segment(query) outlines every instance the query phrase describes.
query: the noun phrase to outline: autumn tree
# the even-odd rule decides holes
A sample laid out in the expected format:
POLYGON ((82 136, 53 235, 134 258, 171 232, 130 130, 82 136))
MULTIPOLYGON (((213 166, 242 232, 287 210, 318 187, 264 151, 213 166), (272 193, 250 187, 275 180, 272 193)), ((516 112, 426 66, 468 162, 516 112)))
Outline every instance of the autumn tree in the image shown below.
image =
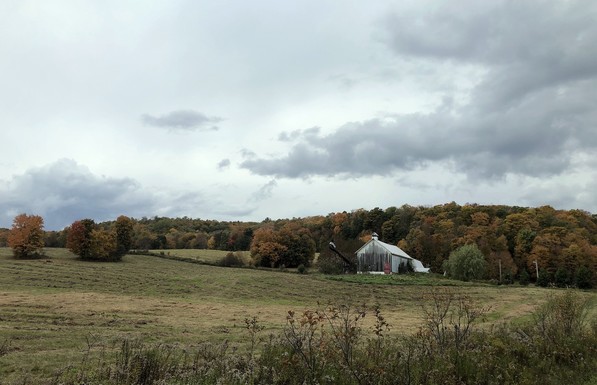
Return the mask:
POLYGON ((116 253, 121 256, 123 256, 131 249, 133 242, 133 221, 127 216, 122 215, 117 218, 115 227, 116 243, 116 253))
POLYGON ((530 269, 536 260, 539 265, 539 270, 545 270, 554 275, 558 269, 563 269, 568 273, 573 272, 581 265, 588 266, 594 268, 596 259, 595 248, 586 238, 579 234, 564 227, 550 227, 543 230, 537 235, 533 241, 533 247, 527 259, 527 263, 530 269))
POLYGON ((533 241, 540 227, 532 212, 526 211, 522 213, 514 213, 507 215, 503 222, 500 230, 506 237, 508 241, 508 248, 513 257, 514 261, 519 269, 526 268, 526 262, 531 251, 533 241))
POLYGON ((497 279, 508 277, 512 278, 517 275, 518 269, 508 249, 506 237, 503 235, 496 239, 493 249, 489 254, 487 258, 487 266, 488 278, 497 279), (501 277, 500 274, 500 268, 501 270, 501 277))
POLYGON ((136 222, 133 227, 133 248, 140 250, 147 250, 151 249, 156 239, 156 235, 150 231, 146 224, 136 222))
POLYGON ((297 223, 288 223, 277 231, 271 226, 264 227, 257 229, 254 233, 251 245, 251 254, 257 265, 275 267, 283 265, 287 267, 296 267, 301 264, 308 266, 313 260, 316 246, 308 229, 301 226, 297 223))
POLYGON ((262 227, 255 231, 250 248, 251 255, 255 262, 255 264, 261 266, 274 267, 279 259, 281 253, 286 250, 278 241, 276 234, 271 225, 266 227, 262 227))
POLYGON ((120 216, 114 228, 106 229, 99 228, 92 219, 85 219, 76 221, 71 225, 68 231, 67 242, 67 246, 70 251, 84 259, 88 260, 111 261, 119 261, 126 252, 122 251, 129 248, 132 242, 132 223, 129 223, 130 219, 120 216))
POLYGON ((6 247, 8 246, 8 242, 7 240, 10 230, 5 228, 0 228, 0 247, 6 247))
POLYGON ((80 256, 83 259, 88 259, 92 258, 91 251, 91 234, 96 226, 94 221, 91 219, 84 219, 73 222, 68 230, 67 241, 66 245, 69 250, 76 255, 80 256))
POLYGON ((282 253, 280 263, 288 267, 296 267, 300 265, 309 266, 314 258, 316 246, 309 230, 297 223, 288 223, 277 233, 278 242, 286 248, 286 251, 282 253))
POLYGON ((90 251, 91 259, 101 261, 116 261, 121 260, 123 254, 120 253, 116 232, 102 229, 95 229, 91 231, 90 244, 90 251))
POLYGON ((252 255, 255 259, 256 264, 262 266, 272 267, 272 268, 280 265, 280 256, 285 253, 286 253, 287 249, 284 245, 276 242, 266 241, 268 242, 259 243, 254 249, 256 252, 252 255))
POLYGON ((34 215, 20 214, 14 218, 12 227, 8 235, 7 240, 8 246, 13 249, 14 258, 26 258, 37 257, 43 255, 44 240, 43 219, 41 216, 34 215))

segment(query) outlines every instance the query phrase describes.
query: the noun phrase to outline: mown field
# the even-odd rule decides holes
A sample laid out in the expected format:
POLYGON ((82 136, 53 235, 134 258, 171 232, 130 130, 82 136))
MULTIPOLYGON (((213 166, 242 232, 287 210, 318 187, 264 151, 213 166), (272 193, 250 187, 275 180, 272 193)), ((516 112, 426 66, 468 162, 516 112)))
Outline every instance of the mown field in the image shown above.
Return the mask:
MULTIPOLYGON (((29 260, 14 260, 9 249, 0 249, 0 384, 7 384, 28 379, 48 378, 62 368, 79 362, 87 351, 95 353, 109 351, 125 338, 137 338, 149 343, 160 342, 192 346, 205 341, 229 341, 242 349, 248 341, 244 320, 255 316, 267 332, 275 333, 283 328, 288 310, 299 312, 323 304, 349 301, 356 304, 380 305, 393 333, 410 333, 416 331, 421 323, 421 297, 431 286, 442 289, 464 291, 482 306, 492 306, 485 323, 506 322, 522 322, 537 305, 543 302, 555 289, 513 286, 492 286, 484 284, 461 284, 435 276, 353 276, 329 277, 314 273, 305 275, 279 271, 226 268, 190 263, 143 255, 126 255, 121 263, 83 262, 64 249, 46 249, 49 259, 29 260)), ((222 252, 192 250, 194 254, 186 256, 213 262, 227 254, 222 252)), ((583 294, 597 299, 597 292, 583 294)))
MULTIPOLYGON (((218 250, 196 249, 172 249, 168 250, 149 250, 149 252, 155 254, 166 257, 175 258, 187 259, 196 261, 200 263, 211 264, 216 264, 229 252, 218 250)), ((244 260, 249 262, 251 254, 247 251, 238 251, 234 253, 238 255, 244 260)))

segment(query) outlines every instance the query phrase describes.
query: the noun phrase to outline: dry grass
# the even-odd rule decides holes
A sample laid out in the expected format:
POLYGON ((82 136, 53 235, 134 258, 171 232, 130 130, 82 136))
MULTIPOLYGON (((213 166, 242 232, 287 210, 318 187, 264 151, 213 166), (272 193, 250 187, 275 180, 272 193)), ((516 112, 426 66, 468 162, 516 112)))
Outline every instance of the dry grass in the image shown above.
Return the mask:
MULTIPOLYGON (((298 312, 328 303, 349 300, 354 303, 379 304, 394 333, 416 331, 421 321, 420 297, 429 288, 422 282, 389 285, 391 277, 380 277, 378 282, 365 283, 331 280, 319 274, 301 275, 287 272, 226 268, 193 264, 147 256, 127 256, 119 263, 83 262, 64 249, 47 250, 50 259, 32 260, 14 260, 9 249, 0 249, 0 342, 10 339, 10 351, 0 358, 0 378, 11 381, 29 374, 34 378, 49 376, 54 371, 80 358, 90 345, 108 348, 123 338, 140 338, 149 342, 168 342, 192 345, 204 341, 221 341, 225 339, 240 344, 246 342, 245 318, 255 316, 267 331, 275 332, 283 327, 288 309, 298 312)), ((472 285, 450 289, 464 291, 481 304, 492 306, 489 320, 516 320, 526 316, 538 304, 544 301, 551 291, 532 287, 472 285)), ((594 291, 586 295, 597 297, 594 291)))

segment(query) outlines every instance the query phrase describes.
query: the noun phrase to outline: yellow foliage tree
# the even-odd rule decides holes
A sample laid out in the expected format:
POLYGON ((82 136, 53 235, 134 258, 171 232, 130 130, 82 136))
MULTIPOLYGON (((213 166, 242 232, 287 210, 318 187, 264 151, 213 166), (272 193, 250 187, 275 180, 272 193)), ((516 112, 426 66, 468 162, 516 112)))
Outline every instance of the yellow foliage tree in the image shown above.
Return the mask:
POLYGON ((118 260, 122 257, 117 253, 118 249, 116 233, 113 231, 109 231, 101 229, 94 229, 91 233, 91 253, 96 260, 111 261, 118 260))

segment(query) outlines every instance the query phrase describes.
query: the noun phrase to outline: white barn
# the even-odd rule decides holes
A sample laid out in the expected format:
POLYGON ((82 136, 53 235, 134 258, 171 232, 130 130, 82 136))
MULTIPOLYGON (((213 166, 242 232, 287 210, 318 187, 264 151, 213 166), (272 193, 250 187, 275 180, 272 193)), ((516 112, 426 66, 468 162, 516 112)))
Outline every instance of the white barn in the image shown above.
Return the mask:
POLYGON ((397 246, 388 244, 378 240, 378 235, 374 232, 371 239, 355 252, 357 257, 358 265, 357 269, 359 273, 368 272, 376 274, 381 274, 385 272, 397 273, 406 271, 409 264, 415 272, 427 273, 430 269, 423 266, 422 262, 410 256, 397 246))

